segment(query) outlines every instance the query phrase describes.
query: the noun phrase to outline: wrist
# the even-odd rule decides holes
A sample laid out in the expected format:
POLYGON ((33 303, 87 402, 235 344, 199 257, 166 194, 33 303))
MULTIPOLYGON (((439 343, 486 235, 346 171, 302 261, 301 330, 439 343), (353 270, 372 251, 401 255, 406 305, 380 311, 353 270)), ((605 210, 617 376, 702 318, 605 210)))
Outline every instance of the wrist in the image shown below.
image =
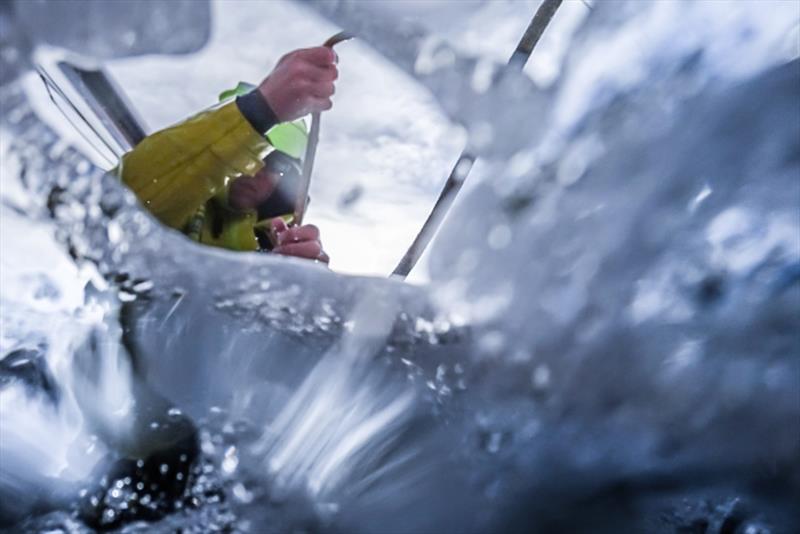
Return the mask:
POLYGON ((255 89, 247 94, 237 97, 236 104, 240 112, 256 131, 261 134, 266 134, 267 131, 280 122, 277 116, 259 89, 255 89))

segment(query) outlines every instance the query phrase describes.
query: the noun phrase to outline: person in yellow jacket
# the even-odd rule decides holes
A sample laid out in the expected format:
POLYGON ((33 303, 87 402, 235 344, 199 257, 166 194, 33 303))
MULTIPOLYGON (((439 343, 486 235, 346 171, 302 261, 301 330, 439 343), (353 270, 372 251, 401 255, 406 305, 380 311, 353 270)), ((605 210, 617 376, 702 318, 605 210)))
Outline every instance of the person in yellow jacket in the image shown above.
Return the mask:
POLYGON ((338 76, 335 53, 326 46, 293 51, 281 58, 275 68, 255 89, 147 137, 122 158, 117 170, 122 180, 158 220, 199 242, 238 251, 254 251, 272 248, 272 252, 328 262, 328 258, 322 249, 319 231, 314 225, 290 227, 279 217, 281 206, 274 199, 277 184, 290 182, 299 176, 299 158, 305 150, 305 132, 299 124, 291 122, 309 113, 331 109, 335 81, 338 76))

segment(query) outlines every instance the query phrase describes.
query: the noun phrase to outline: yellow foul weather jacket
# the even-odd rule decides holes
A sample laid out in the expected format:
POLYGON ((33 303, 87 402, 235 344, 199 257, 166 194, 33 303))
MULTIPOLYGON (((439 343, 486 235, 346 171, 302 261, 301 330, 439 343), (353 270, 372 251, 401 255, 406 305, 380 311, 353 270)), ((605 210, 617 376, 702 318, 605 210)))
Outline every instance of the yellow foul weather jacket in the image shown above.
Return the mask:
MULTIPOLYGON (((183 122, 150 135, 122 157, 117 172, 124 183, 134 192, 145 207, 163 224, 183 232, 199 242, 234 250, 251 251, 259 249, 254 230, 257 217, 255 211, 238 212, 227 206, 228 185, 240 175, 254 175, 263 165, 262 159, 272 147, 264 134, 270 130, 278 130, 272 137, 285 138, 287 134, 297 136, 298 127, 292 123, 277 126, 277 118, 256 90, 236 99, 200 113, 183 122), (279 130, 292 127, 289 132, 279 130)), ((296 145, 291 151, 296 158, 300 150, 296 145)))

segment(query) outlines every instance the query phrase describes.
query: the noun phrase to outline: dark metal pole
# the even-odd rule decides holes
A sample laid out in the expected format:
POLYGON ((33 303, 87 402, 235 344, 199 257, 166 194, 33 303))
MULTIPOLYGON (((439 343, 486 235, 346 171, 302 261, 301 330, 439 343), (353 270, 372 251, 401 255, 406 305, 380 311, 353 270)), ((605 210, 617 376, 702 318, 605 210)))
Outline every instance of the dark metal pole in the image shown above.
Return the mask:
MULTIPOLYGON (((432 239, 462 186, 465 179, 475 161, 476 157, 465 150, 459 157, 450 174, 433 208, 414 241, 394 270, 392 275, 406 277, 413 268, 432 239)), ((522 70, 532 52, 563 0, 544 0, 537 10, 534 16, 508 62, 508 68, 522 70)))

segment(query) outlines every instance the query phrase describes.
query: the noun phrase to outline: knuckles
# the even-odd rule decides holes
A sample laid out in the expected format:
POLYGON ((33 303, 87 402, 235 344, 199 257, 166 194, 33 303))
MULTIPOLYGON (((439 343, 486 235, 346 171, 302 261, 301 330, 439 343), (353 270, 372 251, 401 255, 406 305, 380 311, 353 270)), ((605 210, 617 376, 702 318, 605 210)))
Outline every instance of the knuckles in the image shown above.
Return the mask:
POLYGON ((300 77, 294 77, 290 79, 288 84, 290 89, 291 89, 300 95, 302 95, 308 90, 309 86, 308 81, 300 77))
POLYGON ((305 225, 298 228, 298 235, 302 230, 303 235, 309 236, 306 239, 319 241, 320 231, 316 225, 310 224, 309 225, 305 225))
POLYGON ((287 65, 287 73, 290 77, 295 78, 302 77, 307 75, 307 69, 306 65, 302 62, 298 61, 294 61, 287 65))
POLYGON ((315 259, 323 253, 321 242, 317 241, 307 241, 300 243, 291 243, 281 245, 272 250, 276 253, 289 256, 300 257, 310 259, 315 259))
POLYGON ((262 83, 262 92, 273 105, 280 120, 290 120, 307 113, 331 109, 333 104, 330 99, 335 92, 334 82, 338 79, 338 69, 334 63, 335 53, 327 47, 317 47, 292 51, 282 57, 274 70, 262 83))

